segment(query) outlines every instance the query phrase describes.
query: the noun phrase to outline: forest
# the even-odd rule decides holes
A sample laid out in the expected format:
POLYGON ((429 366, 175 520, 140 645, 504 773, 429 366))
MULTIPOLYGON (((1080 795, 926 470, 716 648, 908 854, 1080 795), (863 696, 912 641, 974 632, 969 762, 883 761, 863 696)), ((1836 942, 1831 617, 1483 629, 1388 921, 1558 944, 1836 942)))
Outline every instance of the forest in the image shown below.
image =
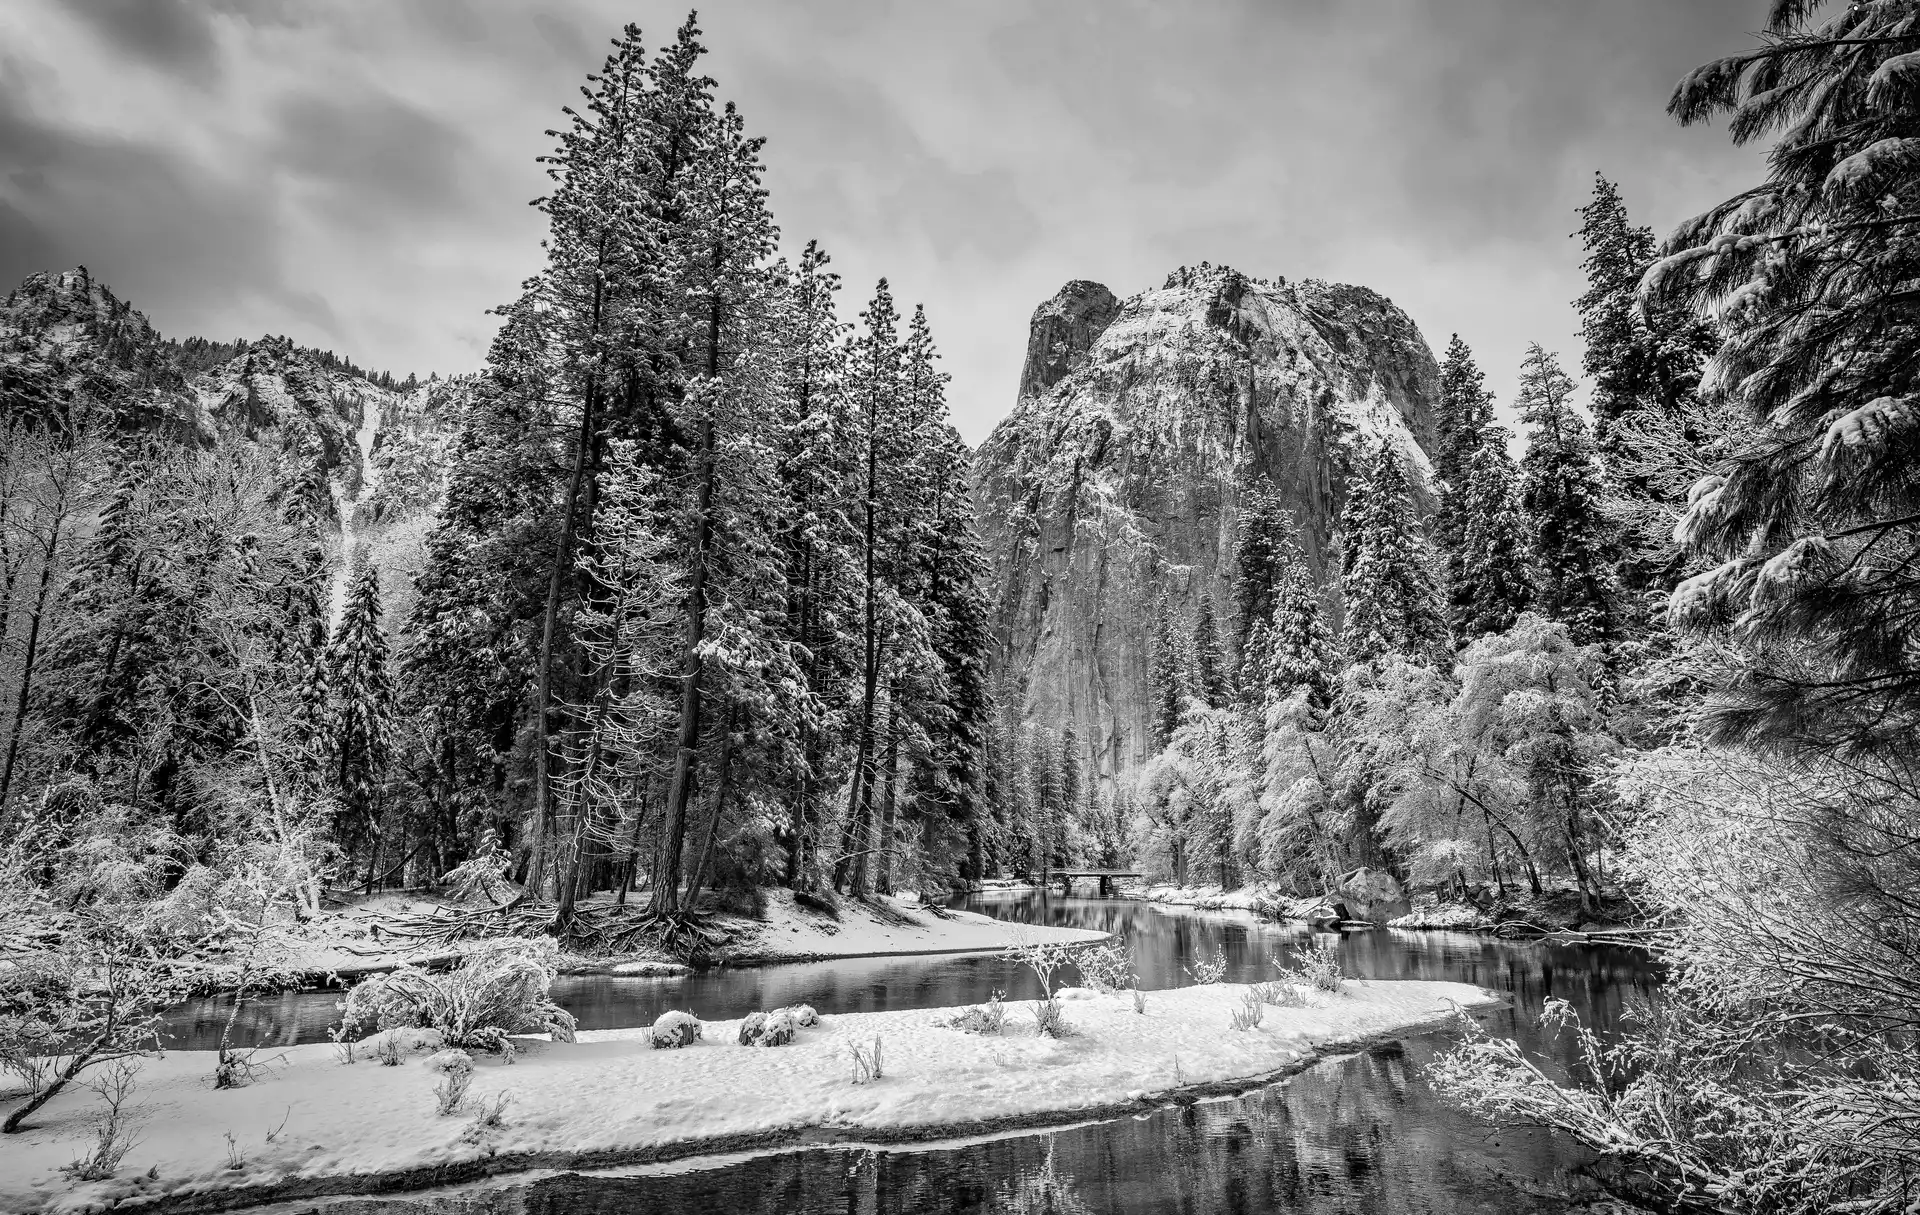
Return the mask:
POLYGON ((1429 451, 1379 441, 1355 451, 1324 570, 1275 487, 1253 479, 1232 522, 1231 579, 1192 607, 1147 587, 1153 754, 1120 772, 1093 761, 1087 739, 1029 712, 976 517, 974 454, 952 425, 932 322, 880 280, 853 319, 825 249, 782 256, 758 138, 709 76, 693 18, 655 50, 629 25, 551 137, 542 267, 504 304, 483 370, 450 378, 380 373, 282 339, 161 341, 123 304, 65 331, 31 291, 14 292, 0 340, 0 953, 30 960, 0 972, 0 1063, 29 1081, 7 1132, 85 1072, 152 1049, 158 1013, 205 984, 209 962, 241 993, 291 980, 273 942, 357 893, 435 889, 463 906, 452 938, 550 938, 570 952, 702 958, 720 913, 755 915, 782 889, 813 905, 947 895, 1069 867, 1139 870, 1171 884, 1316 898, 1359 869, 1523 931, 1609 927, 1660 958, 1670 977, 1627 1034, 1601 1036, 1561 1010, 1583 1062, 1562 1074, 1472 1024, 1435 1073, 1438 1088, 1487 1119, 1552 1126, 1619 1162, 1618 1193, 1662 1211, 1908 1212, 1920 1172, 1920 387, 1915 386, 1920 6, 1775 1, 1764 36, 1680 82, 1668 111, 1767 149, 1765 178, 1659 237, 1602 174, 1578 217, 1580 365, 1532 345, 1513 401, 1499 403, 1458 335, 1443 349, 1429 451), (273 415, 251 392, 207 433, 181 420, 197 377, 272 364, 322 405, 273 415), (382 408, 415 429, 355 455, 353 431, 382 408))

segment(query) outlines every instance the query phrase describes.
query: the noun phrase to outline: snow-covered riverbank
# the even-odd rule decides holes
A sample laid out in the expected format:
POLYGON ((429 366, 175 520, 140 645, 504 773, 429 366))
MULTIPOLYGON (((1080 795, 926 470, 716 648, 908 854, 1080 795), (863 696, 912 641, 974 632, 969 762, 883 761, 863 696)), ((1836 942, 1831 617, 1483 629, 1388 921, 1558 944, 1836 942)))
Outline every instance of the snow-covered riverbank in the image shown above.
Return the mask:
POLYGON ((416 1055, 399 1067, 340 1063, 332 1046, 301 1046, 260 1055, 273 1069, 247 1089, 215 1091, 209 1054, 178 1051, 146 1062, 132 1103, 141 1138, 111 1181, 73 1184, 57 1170, 87 1148, 98 1101, 84 1090, 69 1091, 41 1111, 34 1129, 0 1140, 0 1210, 26 1212, 134 1209, 216 1210, 303 1196, 424 1188, 520 1170, 595 1167, 835 1139, 880 1142, 934 1139, 1126 1113, 1173 1099, 1230 1091, 1296 1071, 1332 1049, 1438 1022, 1459 1006, 1492 1005, 1496 997, 1464 983, 1349 981, 1342 993, 1309 992, 1305 1008, 1268 1007, 1259 1027, 1239 1032, 1229 1022, 1248 988, 1224 985, 1149 992, 1141 1014, 1126 992, 1064 1001, 1071 1034, 1060 1040, 1035 1035, 1030 1004, 1010 1006, 1003 1036, 976 1036, 947 1027, 957 1009, 837 1015, 801 1032, 789 1047, 736 1046, 737 1021, 709 1023, 701 1040, 685 1050, 648 1050, 645 1029, 589 1032, 567 1045, 527 1039, 515 1064, 482 1059, 461 1113, 436 1115, 434 1088, 442 1079, 416 1055), (853 1084, 850 1048, 880 1039, 883 1077, 853 1084), (475 1107, 511 1092, 501 1127, 470 1134, 475 1107))

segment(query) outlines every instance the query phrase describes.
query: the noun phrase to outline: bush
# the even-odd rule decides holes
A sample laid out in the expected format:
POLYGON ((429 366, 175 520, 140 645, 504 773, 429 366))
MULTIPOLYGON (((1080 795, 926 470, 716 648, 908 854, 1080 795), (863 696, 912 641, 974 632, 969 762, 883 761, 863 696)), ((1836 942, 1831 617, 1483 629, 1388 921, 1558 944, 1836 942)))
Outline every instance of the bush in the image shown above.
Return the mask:
POLYGON ((868 1048, 856 1043, 848 1043, 852 1064, 852 1082, 857 1085, 882 1079, 882 1038, 877 1034, 868 1048))
POLYGON ((1056 998, 1051 997, 1035 1002, 1035 1024, 1037 1033, 1045 1037, 1058 1038, 1069 1036, 1071 1030, 1065 1018, 1063 1004, 1056 998))
POLYGON ((1073 957, 1084 983, 1105 994, 1133 986, 1137 983, 1128 943, 1124 938, 1116 938, 1107 942, 1082 949, 1073 957))
POLYGON ((139 1142, 125 1107, 137 1087, 136 1078, 140 1065, 137 1059, 123 1057, 112 1062, 88 1085, 106 1107, 94 1124, 95 1143, 87 1154, 62 1167, 61 1171, 75 1181, 95 1181, 108 1179, 116 1173, 124 1157, 139 1142))
POLYGON ((1004 1031, 1005 1008, 1002 999, 1003 993, 996 991, 991 994, 988 1004, 969 1007, 951 1019, 947 1025, 967 1033, 983 1035, 1002 1035, 1004 1031))
POLYGON ((399 1027, 424 1027, 440 1031, 446 1046, 513 1055, 509 1034, 550 1033, 555 1041, 574 1041, 575 1019, 549 999, 556 948, 550 941, 511 941, 469 955, 459 967, 438 976, 410 966, 370 978, 353 988, 344 1006, 342 1031, 352 1036, 399 1027))
POLYGON ((1276 955, 1274 962, 1283 982, 1292 982, 1330 993, 1340 993, 1345 985, 1336 947, 1332 946, 1314 946, 1300 952, 1297 966, 1289 968, 1281 965, 1276 955))
POLYGON ((439 1116, 451 1115, 459 1110, 473 1078, 474 1066, 472 1057, 462 1050, 447 1049, 428 1057, 423 1063, 426 1067, 443 1075, 442 1082, 435 1087, 436 1111, 439 1116))
POLYGON ((793 1041, 797 1028, 797 1019, 790 1009, 778 1009, 771 1012, 754 1012, 742 1021, 737 1040, 740 1045, 769 1047, 785 1045, 793 1041))
POLYGON ((819 1024, 820 1016, 812 1006, 805 1004, 789 1006, 786 1011, 791 1013, 797 1026, 804 1028, 810 1028, 819 1024))
POLYGON ((510 1092, 503 1091, 490 1099, 480 1099, 475 1116, 461 1134, 461 1140, 471 1145, 478 1145, 492 1132, 504 1127, 504 1110, 513 1098, 510 1092))
POLYGON ((1306 1000, 1296 983, 1284 980, 1255 983, 1251 988, 1262 1004, 1280 1007, 1304 1007, 1306 1000))
POLYGON ((1245 1031, 1258 1027, 1262 1023, 1264 1012, 1264 1004, 1258 991, 1251 989, 1243 997, 1242 1008, 1230 1014, 1234 1030, 1245 1031))
POLYGON ((668 1011, 659 1016, 649 1032, 649 1044, 652 1049, 674 1049, 686 1047, 703 1036, 703 1026, 691 1013, 679 1011, 668 1011))
POLYGON ((1228 966, 1223 947, 1217 947, 1214 956, 1210 959, 1203 954, 1197 955, 1194 960, 1182 967, 1188 975, 1197 985, 1210 985, 1220 983, 1223 979, 1228 966))

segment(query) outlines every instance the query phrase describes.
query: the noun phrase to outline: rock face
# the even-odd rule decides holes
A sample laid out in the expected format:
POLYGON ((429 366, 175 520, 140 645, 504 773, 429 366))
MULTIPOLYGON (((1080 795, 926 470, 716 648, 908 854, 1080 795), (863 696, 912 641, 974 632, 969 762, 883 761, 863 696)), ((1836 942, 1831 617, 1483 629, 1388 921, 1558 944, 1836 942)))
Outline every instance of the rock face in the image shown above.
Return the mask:
POLYGON ((1056 729, 1071 721, 1094 773, 1111 777, 1153 752, 1149 651, 1154 605, 1165 594, 1177 627, 1185 627, 1203 596, 1211 593, 1229 637, 1233 549, 1239 503, 1250 484, 1266 478, 1295 516, 1310 561, 1324 576, 1348 477, 1362 451, 1383 441, 1400 446, 1418 493, 1425 497, 1439 376, 1432 352, 1408 316, 1365 287, 1252 279, 1225 267, 1176 270, 1162 286, 1119 303, 1098 283, 1072 282, 1034 313, 1019 402, 975 456, 975 498, 997 604, 997 661, 1028 718, 1056 729))

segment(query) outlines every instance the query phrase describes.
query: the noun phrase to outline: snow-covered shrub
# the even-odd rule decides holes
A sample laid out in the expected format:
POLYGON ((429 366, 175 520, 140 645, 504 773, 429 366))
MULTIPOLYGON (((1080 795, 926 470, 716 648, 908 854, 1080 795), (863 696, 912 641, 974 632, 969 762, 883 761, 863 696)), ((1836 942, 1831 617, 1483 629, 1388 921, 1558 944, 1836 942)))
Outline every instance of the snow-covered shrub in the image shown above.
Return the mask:
POLYGON ((1223 947, 1217 947, 1214 956, 1210 958, 1203 954, 1197 954, 1193 960, 1182 967, 1196 985, 1210 985, 1220 983, 1223 979, 1228 966, 1223 947))
POLYGON ((1035 1002, 1034 1010, 1036 1031, 1039 1035, 1054 1038, 1067 1037, 1071 1031, 1064 1014, 1064 1008, 1060 1000, 1054 996, 1035 1002))
POLYGON ((1336 948, 1332 946, 1314 946, 1299 952, 1297 966, 1292 968, 1281 966, 1276 957, 1275 964, 1280 971, 1282 982, 1296 982, 1330 994, 1343 991, 1344 979, 1336 948))
POLYGON ((703 1026, 691 1013, 672 1010, 659 1015, 649 1032, 649 1044, 652 1049, 675 1049, 689 1046, 703 1035, 703 1026))
POLYGON ((490 1098, 479 1098, 476 1114, 461 1134, 461 1140, 470 1145, 478 1145, 492 1132, 504 1127, 504 1111, 513 1099, 511 1092, 503 1091, 490 1098))
POLYGON ((1099 992, 1107 993, 1135 985, 1137 981, 1128 944, 1124 937, 1117 937, 1104 943, 1081 949, 1073 959, 1085 983, 1099 992))
POLYGON ((949 1021, 948 1026, 968 1033, 984 1035, 1003 1035, 1005 1011, 1001 992, 995 990, 986 1004, 968 1007, 949 1021))
POLYGON ((428 1027, 441 1031, 445 1045, 512 1055, 509 1034, 549 1032, 555 1041, 573 1042, 576 1019, 549 999, 556 948, 551 941, 509 941, 468 955, 457 968, 436 976, 411 965, 365 980, 351 991, 344 1007, 343 1029, 352 1035, 399 1027, 428 1027))
POLYGON ((810 1028, 819 1024, 820 1016, 812 1006, 805 1004, 798 1004, 789 1007, 785 1010, 792 1015, 796 1026, 803 1028, 810 1028))
POLYGON ((852 1066, 852 1082, 857 1085, 879 1080, 882 1076, 882 1039, 877 1033, 870 1047, 863 1047, 860 1043, 848 1043, 852 1066))
POLYGON ((60 1169, 64 1174, 76 1181, 97 1181, 114 1176, 125 1155, 139 1142, 126 1106, 137 1086, 136 1079, 141 1062, 133 1058, 121 1058, 113 1061, 88 1085, 105 1107, 94 1123, 94 1140, 90 1151, 60 1169))
POLYGON ((1283 980, 1261 982, 1254 984, 1252 989, 1261 1003, 1278 1007, 1303 1007, 1306 1003, 1304 995, 1296 984, 1283 980))
POLYGON ((1246 1031, 1258 1027, 1261 1023, 1264 1013, 1264 1004, 1259 993, 1251 989, 1243 996, 1242 1007, 1231 1014, 1233 1029, 1240 1031, 1246 1031))
POLYGON ((394 1067, 399 1066, 403 1063, 408 1052, 399 1035, 390 1029, 375 1035, 371 1042, 369 1053, 381 1066, 394 1067))
POLYGON ((1136 986, 1132 990, 1134 1011, 1138 1014, 1144 1015, 1146 1008, 1146 1001, 1144 992, 1136 986))
POLYGON ((737 1040, 740 1045, 767 1047, 785 1045, 793 1041, 797 1028, 797 1019, 790 1009, 778 1009, 771 1012, 754 1012, 742 1021, 737 1040))
POLYGON ((443 1078, 440 1084, 435 1087, 436 1113, 441 1116, 451 1115, 459 1110, 473 1078, 474 1066, 472 1057, 463 1050, 447 1049, 430 1056, 423 1063, 429 1070, 441 1073, 443 1078))

